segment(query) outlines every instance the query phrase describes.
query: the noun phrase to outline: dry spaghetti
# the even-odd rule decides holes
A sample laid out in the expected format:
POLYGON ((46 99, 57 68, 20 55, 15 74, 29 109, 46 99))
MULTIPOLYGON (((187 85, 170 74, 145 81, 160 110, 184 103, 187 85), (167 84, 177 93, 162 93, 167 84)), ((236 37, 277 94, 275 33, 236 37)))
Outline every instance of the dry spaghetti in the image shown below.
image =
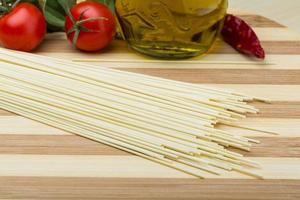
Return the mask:
POLYGON ((123 150, 198 177, 205 177, 205 173, 221 174, 225 171, 235 171, 260 178, 261 176, 252 172, 249 167, 259 167, 258 164, 226 148, 231 147, 249 151, 252 143, 258 143, 258 141, 240 136, 215 128, 218 123, 236 126, 235 122, 244 118, 247 113, 257 113, 258 110, 247 102, 261 99, 229 91, 188 83, 181 82, 105 68, 94 69, 87 65, 31 54, 0 49, 0 107, 35 120, 123 150))

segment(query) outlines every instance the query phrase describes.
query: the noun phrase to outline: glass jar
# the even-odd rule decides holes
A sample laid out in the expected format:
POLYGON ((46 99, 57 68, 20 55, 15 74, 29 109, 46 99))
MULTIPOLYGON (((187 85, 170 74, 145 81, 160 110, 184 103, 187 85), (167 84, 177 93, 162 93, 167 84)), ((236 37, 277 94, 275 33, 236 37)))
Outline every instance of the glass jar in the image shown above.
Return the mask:
POLYGON ((152 56, 164 58, 186 58, 206 53, 211 47, 218 35, 222 27, 224 17, 225 17, 228 5, 227 0, 115 0, 116 13, 124 36, 127 41, 132 48, 142 53, 152 56))

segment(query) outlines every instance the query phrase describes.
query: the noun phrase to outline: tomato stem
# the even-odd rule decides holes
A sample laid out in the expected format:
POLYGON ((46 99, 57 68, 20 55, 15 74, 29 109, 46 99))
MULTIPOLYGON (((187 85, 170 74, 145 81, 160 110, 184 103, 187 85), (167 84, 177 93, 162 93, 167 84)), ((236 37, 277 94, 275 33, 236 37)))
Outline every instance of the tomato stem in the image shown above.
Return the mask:
POLYGON ((21 1, 22 0, 16 0, 11 7, 11 9, 15 8, 21 1))
POLYGON ((84 23, 86 22, 90 22, 100 20, 108 20, 108 18, 102 17, 95 17, 91 18, 82 20, 76 22, 78 26, 80 26, 84 23))
POLYGON ((73 39, 72 44, 75 49, 76 45, 76 44, 79 37, 80 31, 81 30, 76 30, 74 34, 74 38, 73 39))
POLYGON ((89 29, 85 27, 84 26, 83 24, 87 22, 91 22, 101 20, 109 20, 108 18, 102 17, 93 17, 86 19, 82 19, 84 14, 87 10, 86 10, 82 12, 79 18, 79 20, 76 20, 69 10, 68 12, 68 16, 69 16, 73 24, 73 26, 67 33, 68 35, 74 32, 74 37, 72 41, 72 44, 75 48, 79 35, 81 31, 86 32, 98 32, 95 30, 89 29))

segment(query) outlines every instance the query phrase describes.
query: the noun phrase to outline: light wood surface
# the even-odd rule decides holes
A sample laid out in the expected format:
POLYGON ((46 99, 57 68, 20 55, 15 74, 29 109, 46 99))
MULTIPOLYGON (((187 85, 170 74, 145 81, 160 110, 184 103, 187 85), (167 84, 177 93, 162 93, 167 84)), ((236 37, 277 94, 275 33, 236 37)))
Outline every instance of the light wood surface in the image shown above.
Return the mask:
POLYGON ((207 179, 201 180, 127 153, 33 121, 0 109, 0 199, 103 199, 107 200, 126 199, 132 200, 137 199, 156 200, 160 199, 205 200, 256 200, 300 200, 300 65, 300 35, 271 20, 244 12, 239 14, 253 26, 261 38, 268 54, 266 61, 262 62, 248 58, 236 53, 231 47, 219 41, 209 55, 182 61, 161 61, 142 56, 128 49, 125 43, 117 40, 111 47, 100 54, 86 54, 73 50, 61 34, 48 35, 47 40, 36 53, 70 60, 87 59, 95 59, 90 63, 94 69, 100 66, 110 67, 190 82, 215 86, 270 99, 273 104, 254 103, 261 111, 260 115, 252 116, 240 122, 243 125, 278 132, 279 136, 270 135, 223 126, 219 128, 260 140, 262 144, 254 145, 251 152, 242 152, 246 156, 261 163, 262 169, 256 170, 264 176, 266 180, 257 180, 235 173, 227 173, 220 176, 206 175, 207 179))
POLYGON ((279 22, 300 33, 300 28, 299 24, 300 18, 299 12, 300 14, 300 1, 298 0, 250 0, 252 1, 246 0, 229 0, 230 9, 231 8, 250 11, 254 13, 257 13, 261 15, 266 17, 271 18, 279 22))

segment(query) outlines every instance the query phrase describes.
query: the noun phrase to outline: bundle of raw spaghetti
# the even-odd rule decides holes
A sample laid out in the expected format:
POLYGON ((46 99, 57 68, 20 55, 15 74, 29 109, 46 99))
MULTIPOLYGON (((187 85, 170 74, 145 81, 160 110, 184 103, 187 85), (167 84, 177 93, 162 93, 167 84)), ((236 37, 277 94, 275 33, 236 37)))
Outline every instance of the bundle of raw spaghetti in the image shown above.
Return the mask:
POLYGON ((260 177, 247 168, 252 167, 258 167, 258 164, 245 158, 240 154, 230 151, 224 147, 233 147, 244 150, 249 150, 252 142, 259 142, 254 140, 235 135, 215 128, 216 123, 221 123, 234 126, 234 122, 245 117, 246 113, 258 113, 257 109, 246 103, 256 99, 241 94, 189 83, 185 83, 105 68, 94 69, 90 66, 52 58, 0 49, 0 107, 18 114, 97 141, 132 153, 148 159, 199 177, 204 177, 206 173, 220 174, 224 171, 236 171, 253 176, 260 177))

